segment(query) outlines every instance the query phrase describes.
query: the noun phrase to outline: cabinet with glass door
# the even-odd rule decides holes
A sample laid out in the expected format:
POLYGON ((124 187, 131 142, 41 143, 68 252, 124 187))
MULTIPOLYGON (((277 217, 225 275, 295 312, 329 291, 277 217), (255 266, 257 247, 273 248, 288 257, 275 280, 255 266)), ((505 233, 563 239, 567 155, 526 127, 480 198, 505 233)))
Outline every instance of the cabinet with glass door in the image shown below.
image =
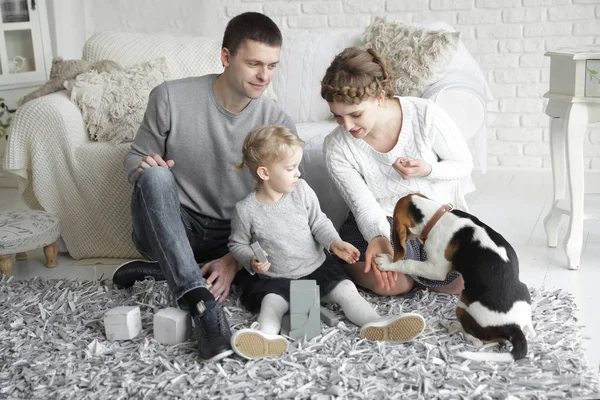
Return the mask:
POLYGON ((32 86, 43 83, 47 80, 51 58, 51 52, 45 0, 0 0, 0 89, 4 90, 14 88, 32 86))

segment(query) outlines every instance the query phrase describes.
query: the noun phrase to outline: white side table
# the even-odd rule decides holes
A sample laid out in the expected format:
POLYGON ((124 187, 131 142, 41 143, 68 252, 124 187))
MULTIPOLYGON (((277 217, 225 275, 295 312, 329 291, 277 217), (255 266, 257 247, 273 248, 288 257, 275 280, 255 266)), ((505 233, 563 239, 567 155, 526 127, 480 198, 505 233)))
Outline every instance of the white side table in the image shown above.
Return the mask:
POLYGON ((564 243, 569 269, 579 269, 583 237, 583 219, 600 219, 600 209, 593 207, 591 195, 584 195, 584 158, 583 151, 585 131, 588 123, 600 122, 600 45, 581 48, 570 48, 544 53, 551 58, 549 90, 544 96, 549 99, 545 112, 550 118, 550 142, 554 189, 554 197, 551 209, 544 222, 547 235, 548 246, 556 248, 558 227, 562 214, 570 216, 569 228, 564 243), (568 185, 569 197, 565 197, 568 185), (584 196, 586 207, 584 211, 584 196))

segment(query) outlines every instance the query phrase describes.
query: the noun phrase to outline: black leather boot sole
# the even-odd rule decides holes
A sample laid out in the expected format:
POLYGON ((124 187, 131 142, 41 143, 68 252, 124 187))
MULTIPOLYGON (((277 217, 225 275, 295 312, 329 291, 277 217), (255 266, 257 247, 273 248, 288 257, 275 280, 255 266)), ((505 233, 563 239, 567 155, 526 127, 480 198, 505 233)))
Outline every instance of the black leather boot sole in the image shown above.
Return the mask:
POLYGON ((122 288, 128 288, 134 285, 135 281, 142 281, 149 277, 154 279, 156 281, 163 281, 166 279, 158 263, 159 262, 144 260, 133 260, 122 264, 115 270, 112 280, 114 284, 122 288))

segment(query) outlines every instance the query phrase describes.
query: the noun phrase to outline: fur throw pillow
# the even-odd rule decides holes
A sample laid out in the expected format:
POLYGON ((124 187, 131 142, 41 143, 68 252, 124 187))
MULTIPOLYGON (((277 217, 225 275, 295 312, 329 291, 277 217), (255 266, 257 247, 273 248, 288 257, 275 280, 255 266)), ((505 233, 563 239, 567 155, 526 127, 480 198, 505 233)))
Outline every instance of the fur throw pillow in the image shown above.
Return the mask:
POLYGON ((101 60, 91 65, 85 60, 65 60, 61 57, 54 57, 52 63, 49 81, 39 88, 23 97, 21 104, 25 103, 36 98, 68 88, 69 82, 76 78, 81 73, 87 72, 91 69, 100 72, 106 71, 109 72, 122 69, 119 65, 113 61, 109 60, 101 60))
POLYGON ((115 144, 132 141, 143 118, 147 105, 150 91, 156 86, 164 81, 168 75, 167 64, 163 57, 152 61, 134 66, 126 70, 114 70, 110 72, 99 72, 94 70, 77 76, 70 86, 71 91, 70 98, 78 106, 82 113, 85 126, 92 140, 111 142, 115 144))
POLYGON ((361 37, 362 41, 367 48, 372 48, 388 60, 394 75, 396 94, 403 96, 407 95, 420 97, 425 89, 439 79, 455 55, 459 39, 460 33, 441 30, 431 30, 398 22, 386 22, 382 17, 377 17, 373 23, 367 27, 361 37))

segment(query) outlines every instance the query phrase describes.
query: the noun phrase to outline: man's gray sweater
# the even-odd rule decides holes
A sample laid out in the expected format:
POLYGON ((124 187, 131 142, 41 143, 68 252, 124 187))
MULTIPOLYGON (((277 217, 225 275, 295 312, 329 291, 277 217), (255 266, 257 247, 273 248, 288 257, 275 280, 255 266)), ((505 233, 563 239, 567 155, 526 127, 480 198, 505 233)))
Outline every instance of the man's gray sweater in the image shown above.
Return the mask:
POLYGON ((295 126, 289 117, 275 103, 263 96, 250 102, 240 113, 233 113, 223 108, 214 91, 214 83, 218 75, 206 75, 164 82, 152 90, 144 118, 124 162, 129 181, 133 184, 137 176, 136 170, 143 157, 154 153, 162 156, 165 161, 172 160, 176 163, 171 169, 178 187, 181 204, 202 215, 217 219, 230 220, 234 205, 255 188, 255 182, 248 171, 233 171, 232 167, 241 162, 243 140, 251 129, 267 124, 285 125, 296 133, 295 126))

